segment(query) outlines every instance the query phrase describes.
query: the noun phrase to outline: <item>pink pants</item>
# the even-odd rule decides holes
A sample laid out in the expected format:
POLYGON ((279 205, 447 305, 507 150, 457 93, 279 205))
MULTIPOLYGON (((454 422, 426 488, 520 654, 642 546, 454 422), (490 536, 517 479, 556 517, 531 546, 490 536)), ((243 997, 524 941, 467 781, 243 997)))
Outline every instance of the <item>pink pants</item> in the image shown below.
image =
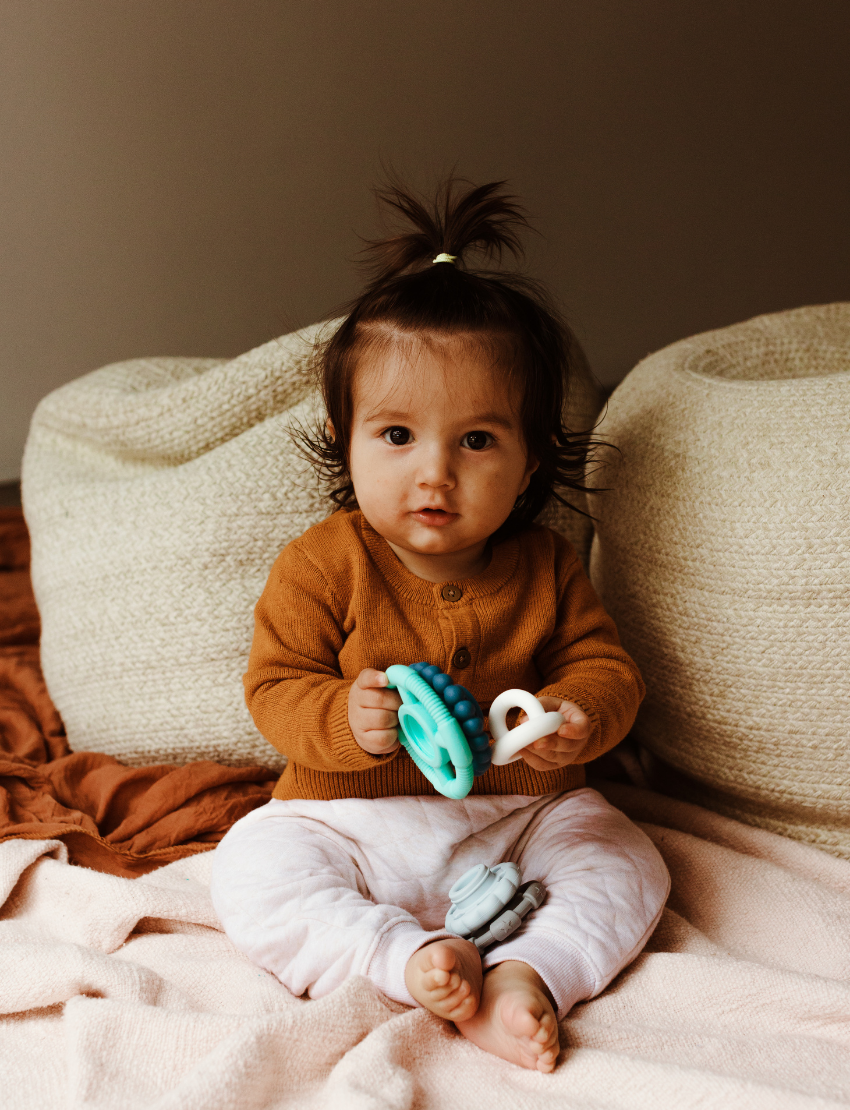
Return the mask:
POLYGON ((458 802, 440 797, 396 797, 376 800, 272 801, 238 821, 215 850, 212 871, 212 901, 228 936, 252 961, 273 973, 293 994, 321 998, 353 975, 367 975, 388 997, 415 1006, 403 978, 409 956, 432 940, 450 935, 444 928, 450 885, 474 864, 514 861, 524 880, 542 880, 548 897, 513 936, 484 953, 484 969, 506 960, 521 960, 536 970, 551 991, 561 1017, 578 1001, 595 996, 639 953, 657 922, 669 890, 669 877, 660 856, 646 835, 590 788, 545 797, 473 796, 458 802))

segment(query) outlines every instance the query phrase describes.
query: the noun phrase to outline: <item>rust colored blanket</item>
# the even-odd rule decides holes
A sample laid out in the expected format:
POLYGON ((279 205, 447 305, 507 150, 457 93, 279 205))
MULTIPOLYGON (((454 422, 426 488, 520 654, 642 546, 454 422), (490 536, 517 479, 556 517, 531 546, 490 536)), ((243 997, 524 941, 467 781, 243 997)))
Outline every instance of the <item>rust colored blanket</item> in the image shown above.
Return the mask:
POLYGON ((29 540, 21 509, 1 508, 0 513, 0 839, 60 839, 66 844, 71 862, 116 875, 132 877, 214 846, 237 819, 269 799, 278 774, 262 767, 232 768, 206 761, 181 766, 127 767, 103 753, 70 752, 60 717, 50 699, 40 670, 38 649, 39 619, 29 579, 29 540))

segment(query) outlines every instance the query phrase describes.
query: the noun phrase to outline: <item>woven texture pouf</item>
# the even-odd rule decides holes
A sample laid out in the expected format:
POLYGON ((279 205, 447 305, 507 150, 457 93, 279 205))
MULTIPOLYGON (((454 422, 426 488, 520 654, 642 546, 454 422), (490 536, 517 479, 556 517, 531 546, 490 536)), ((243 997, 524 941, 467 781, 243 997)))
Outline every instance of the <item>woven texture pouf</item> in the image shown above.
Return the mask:
POLYGON ((621 450, 604 452, 605 466, 591 478, 598 491, 589 500, 598 524, 591 554, 591 577, 647 683, 648 692, 635 726, 636 739, 650 754, 652 780, 659 788, 737 819, 817 845, 850 859, 850 304, 833 304, 768 315, 676 343, 644 360, 615 391, 598 433, 621 450))
MULTIPOLYGON (((151 358, 110 365, 70 383, 43 399, 34 416, 24 456, 23 502, 32 541, 32 578, 42 621, 41 659, 48 689, 63 718, 72 748, 107 753, 132 766, 208 759, 232 765, 263 764, 280 769, 284 759, 259 735, 245 707, 242 683, 253 632, 253 609, 279 550, 328 513, 332 504, 321 494, 315 474, 294 447, 289 432, 294 422, 311 422, 318 414, 311 364, 318 325, 272 341, 235 359, 151 358)), ((599 399, 585 366, 580 366, 567 414, 574 428, 589 428, 598 412, 599 399)), ((560 509, 548 517, 587 557, 591 528, 582 516, 560 509)))

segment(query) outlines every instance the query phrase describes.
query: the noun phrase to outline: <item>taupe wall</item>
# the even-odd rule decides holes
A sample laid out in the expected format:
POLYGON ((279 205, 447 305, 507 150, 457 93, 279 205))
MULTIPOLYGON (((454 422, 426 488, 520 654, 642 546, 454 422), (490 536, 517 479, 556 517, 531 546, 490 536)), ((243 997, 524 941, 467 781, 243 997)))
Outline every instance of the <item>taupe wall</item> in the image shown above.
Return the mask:
POLYGON ((568 311, 602 381, 613 384, 646 352, 683 336, 765 311, 850 297, 848 60, 850 8, 845 0, 204 0, 0 0, 0 480, 16 477, 29 417, 39 398, 57 385, 108 361, 149 353, 233 354, 322 316, 357 287, 349 260, 376 224, 369 188, 383 159, 423 186, 450 167, 477 180, 507 177, 531 210, 544 237, 532 243, 531 268, 550 283, 568 311))

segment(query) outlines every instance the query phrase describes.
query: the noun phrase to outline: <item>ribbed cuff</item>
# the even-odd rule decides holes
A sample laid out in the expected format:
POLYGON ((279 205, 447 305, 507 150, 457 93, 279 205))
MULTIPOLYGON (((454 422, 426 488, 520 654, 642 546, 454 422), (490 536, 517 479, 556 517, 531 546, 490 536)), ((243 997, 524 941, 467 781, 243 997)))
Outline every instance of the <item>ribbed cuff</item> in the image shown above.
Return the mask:
POLYGON ((398 749, 386 756, 376 756, 364 750, 357 742, 353 735, 348 719, 348 699, 351 683, 335 697, 326 725, 332 757, 338 763, 344 774, 354 771, 367 771, 386 763, 396 756, 398 749))
MULTIPOLYGON (((290 760, 274 790, 273 797, 280 800, 307 799, 381 798, 397 796, 435 796, 437 792, 401 747, 388 757, 365 757, 372 761, 368 770, 331 772, 315 771, 290 760)), ((491 767, 484 775, 474 778, 471 795, 519 795, 531 797, 560 793, 585 786, 584 766, 573 764, 548 772, 537 772, 521 759, 504 766, 491 767)))
POLYGON ((507 961, 514 960, 528 964, 538 973, 553 997, 557 1010, 557 1017, 560 1021, 576 1003, 592 997, 596 991, 597 977, 587 960, 561 936, 538 929, 526 935, 507 940, 485 953, 482 963, 485 970, 507 961))
POLYGON ((423 946, 439 939, 457 939, 454 935, 444 930, 429 932, 421 928, 416 922, 406 918, 390 923, 379 936, 377 944, 364 972, 382 992, 394 1000, 410 1006, 421 1006, 408 992, 405 980, 405 970, 410 957, 423 946))

